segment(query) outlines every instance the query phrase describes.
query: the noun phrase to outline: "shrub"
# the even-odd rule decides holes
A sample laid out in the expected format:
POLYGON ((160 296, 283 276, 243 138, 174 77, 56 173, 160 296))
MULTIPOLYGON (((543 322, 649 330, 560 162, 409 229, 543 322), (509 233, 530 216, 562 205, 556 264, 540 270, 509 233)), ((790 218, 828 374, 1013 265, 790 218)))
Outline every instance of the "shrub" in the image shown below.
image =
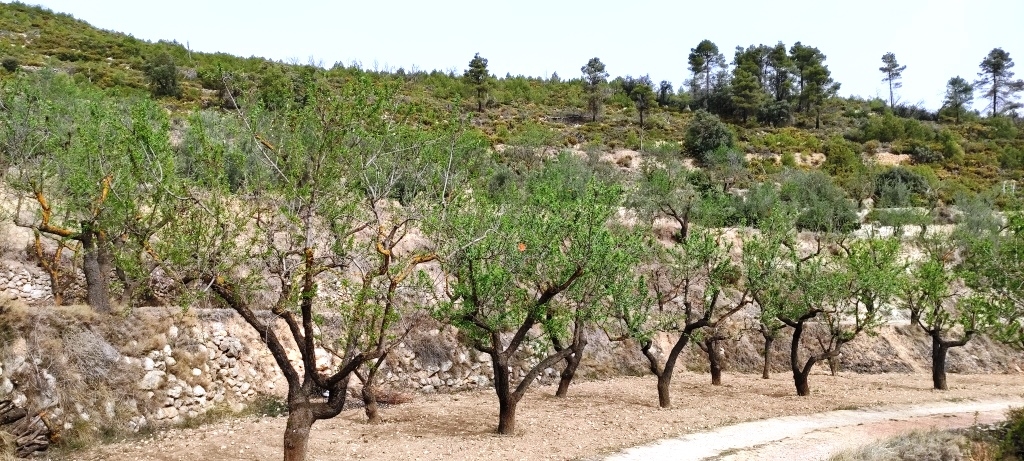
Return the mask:
POLYGON ((859 221, 852 204, 847 199, 843 190, 836 185, 829 176, 819 171, 792 173, 783 183, 780 193, 780 199, 791 204, 800 211, 797 220, 797 227, 801 229, 819 232, 849 232, 859 227, 859 221))
POLYGON ((150 84, 151 90, 155 96, 180 96, 181 90, 178 80, 177 68, 173 58, 168 52, 163 52, 153 56, 147 60, 144 66, 144 72, 150 84))
POLYGON ((860 157, 856 151, 855 146, 850 142, 838 136, 834 136, 826 142, 824 148, 826 159, 823 168, 832 175, 836 175, 842 173, 851 172, 862 165, 860 157))
POLYGON ((770 101, 761 106, 756 117, 760 123, 778 127, 786 126, 790 124, 792 119, 790 107, 788 101, 770 101))
POLYGON ((865 141, 870 140, 876 140, 882 142, 891 142, 904 136, 904 128, 901 120, 891 113, 887 113, 880 116, 869 117, 862 127, 861 139, 865 141))
POLYGON ((703 162, 708 160, 708 155, 721 147, 733 147, 735 142, 733 132, 716 116, 703 110, 698 110, 686 130, 685 137, 685 146, 688 153, 703 162))
POLYGON ((985 136, 990 139, 1012 139, 1016 138, 1018 131, 1012 120, 1007 117, 990 117, 985 119, 983 123, 987 129, 985 133, 985 136))
POLYGON ((874 198, 876 207, 882 208, 910 206, 919 201, 920 197, 928 190, 929 186, 927 179, 917 172, 906 168, 898 167, 881 172, 876 178, 874 198))
POLYGON ((20 65, 19 61, 15 58, 11 57, 5 57, 0 63, 3 68, 9 72, 15 72, 19 69, 20 65))
POLYGON ((1019 459, 1024 459, 1024 407, 1014 407, 1007 410, 1007 420, 1005 423, 1005 434, 1000 443, 1000 451, 1003 456, 1011 455, 1019 459))

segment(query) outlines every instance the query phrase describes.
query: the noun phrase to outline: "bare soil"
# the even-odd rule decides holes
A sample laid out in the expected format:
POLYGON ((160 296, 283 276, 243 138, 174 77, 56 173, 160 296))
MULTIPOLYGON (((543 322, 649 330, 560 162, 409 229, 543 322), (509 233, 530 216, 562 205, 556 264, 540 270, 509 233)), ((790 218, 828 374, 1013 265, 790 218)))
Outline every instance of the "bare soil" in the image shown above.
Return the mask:
MULTIPOLYGON (((498 436, 493 433, 497 420, 497 402, 491 390, 441 395, 418 395, 412 402, 383 410, 383 425, 367 425, 361 409, 346 410, 336 419, 316 423, 312 434, 310 460, 366 459, 375 460, 409 459, 428 460, 523 459, 599 459, 629 447, 742 422, 796 415, 881 406, 1019 398, 1024 397, 1024 375, 1019 373, 979 375, 951 374, 949 391, 932 391, 929 374, 844 374, 834 377, 819 373, 811 376, 812 396, 796 397, 789 374, 777 374, 767 381, 750 374, 725 374, 723 386, 711 386, 709 375, 686 372, 674 377, 673 409, 659 410, 653 377, 626 377, 575 384, 566 399, 555 398, 553 386, 536 387, 520 402, 517 436, 498 436)), ((65 456, 68 460, 272 460, 281 458, 284 417, 248 417, 190 429, 172 429, 144 439, 126 441, 95 447, 65 456)))

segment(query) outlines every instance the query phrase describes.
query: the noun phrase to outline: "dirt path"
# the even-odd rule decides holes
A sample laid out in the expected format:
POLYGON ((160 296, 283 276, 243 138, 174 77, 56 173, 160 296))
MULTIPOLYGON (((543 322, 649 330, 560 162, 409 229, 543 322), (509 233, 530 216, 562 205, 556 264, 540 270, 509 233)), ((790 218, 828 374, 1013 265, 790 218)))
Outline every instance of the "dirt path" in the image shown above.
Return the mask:
POLYGON ((841 410, 809 415, 774 418, 733 425, 630 449, 606 459, 610 461, 673 460, 690 460, 749 461, 769 459, 804 460, 821 460, 839 451, 915 430, 963 428, 976 424, 992 423, 1003 419, 1007 407, 1024 405, 1024 398, 965 402, 939 402, 916 405, 897 405, 854 410, 841 410))
MULTIPOLYGON (((1024 375, 950 375, 950 391, 932 392, 930 375, 923 373, 830 376, 816 373, 811 376, 812 395, 797 398, 789 375, 779 374, 766 381, 757 375, 725 374, 723 386, 710 386, 708 375, 687 372, 676 375, 672 389, 673 409, 658 409, 654 378, 647 376, 587 382, 572 386, 569 398, 554 398, 554 387, 536 387, 523 398, 517 414, 518 435, 498 436, 493 433, 497 419, 497 404, 492 390, 444 395, 419 395, 413 402, 384 410, 384 425, 367 425, 360 409, 346 410, 340 417, 315 424, 311 438, 310 460, 475 460, 479 459, 534 460, 601 459, 627 448, 751 421, 880 406, 922 404, 926 402, 965 404, 969 401, 1024 399, 1024 375)), ((285 418, 251 417, 215 423, 195 429, 172 429, 144 439, 123 441, 69 454, 64 459, 85 460, 280 460, 285 418)))

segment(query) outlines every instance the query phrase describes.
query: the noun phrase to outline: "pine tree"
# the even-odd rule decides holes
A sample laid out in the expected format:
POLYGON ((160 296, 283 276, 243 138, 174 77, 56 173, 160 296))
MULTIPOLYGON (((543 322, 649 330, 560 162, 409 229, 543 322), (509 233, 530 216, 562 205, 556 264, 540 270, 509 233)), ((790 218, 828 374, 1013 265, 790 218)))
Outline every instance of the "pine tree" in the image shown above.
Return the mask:
POLYGON ((605 71, 605 64, 601 62, 599 58, 595 57, 590 59, 586 65, 580 68, 583 75, 584 90, 587 95, 588 108, 592 116, 592 121, 595 121, 604 101, 603 87, 609 74, 605 71))
POLYGON ((474 89, 476 93, 478 105, 478 111, 483 111, 483 105, 487 95, 490 82, 490 75, 487 68, 488 60, 482 57, 477 52, 469 64, 469 69, 465 70, 464 77, 466 80, 474 89))
POLYGON ((964 79, 959 76, 950 79, 947 84, 946 94, 945 92, 943 107, 949 108, 953 110, 954 114, 955 123, 959 125, 960 121, 961 113, 971 105, 974 95, 974 87, 964 79))
POLYGON ((883 66, 878 69, 886 75, 881 81, 888 82, 889 86, 890 100, 890 107, 894 108, 894 89, 898 89, 902 87, 902 83, 898 81, 902 78, 902 72, 906 69, 906 65, 900 66, 895 57, 894 53, 888 52, 882 56, 883 66))
POLYGON ((994 48, 980 64, 982 72, 978 73, 979 79, 975 83, 975 87, 982 89, 987 88, 983 94, 990 102, 987 108, 991 110, 991 116, 999 115, 1013 110, 1021 106, 1016 101, 1016 93, 1024 90, 1024 80, 1013 80, 1014 74, 1010 69, 1014 68, 1014 63, 1007 52, 999 48, 994 48))

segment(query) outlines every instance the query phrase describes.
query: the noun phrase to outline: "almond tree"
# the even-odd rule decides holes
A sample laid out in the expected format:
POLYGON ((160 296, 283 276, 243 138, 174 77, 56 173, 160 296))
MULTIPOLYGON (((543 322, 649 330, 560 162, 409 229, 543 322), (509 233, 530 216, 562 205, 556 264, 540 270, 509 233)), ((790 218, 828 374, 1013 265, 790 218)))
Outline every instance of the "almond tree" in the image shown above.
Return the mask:
POLYGON ((174 216, 176 180, 175 156, 169 143, 169 122, 164 111, 149 100, 125 101, 79 89, 65 76, 44 74, 20 77, 3 95, 4 110, 0 114, 8 128, 4 142, 21 159, 15 184, 30 195, 35 203, 36 213, 32 218, 25 218, 20 200, 15 224, 32 229, 35 237, 33 248, 40 263, 49 274, 55 304, 63 303, 63 281, 62 254, 64 250, 74 251, 80 258, 86 281, 86 302, 97 311, 108 312, 113 308, 111 274, 116 274, 121 284, 122 301, 130 303, 139 291, 144 291, 150 269, 148 247, 152 236, 174 216), (56 246, 52 259, 44 254, 44 238, 56 246))
MULTIPOLYGON (((212 298, 237 312, 262 338, 287 382, 289 414, 284 436, 284 460, 305 460, 310 429, 317 420, 333 418, 343 410, 349 379, 361 366, 384 355, 398 341, 391 329, 402 313, 404 291, 416 279, 419 266, 436 258, 428 249, 398 248, 410 229, 437 201, 441 189, 425 188, 414 194, 398 193, 399 178, 409 179, 399 167, 429 171, 431 165, 442 165, 417 137, 411 137, 391 124, 392 115, 400 108, 393 101, 391 88, 370 85, 367 81, 350 81, 333 88, 320 78, 307 90, 308 100, 279 111, 264 111, 257 106, 241 117, 241 127, 223 137, 212 137, 196 118, 187 146, 198 164, 188 195, 193 203, 170 228, 158 251, 167 266, 198 294, 212 293, 212 298), (328 299, 321 287, 328 282, 340 289, 338 296, 328 299), (288 349, 293 343, 300 355, 298 362, 289 359, 288 349), (391 203, 396 197, 406 201, 406 205, 391 203), (225 165, 244 169, 233 174, 225 165), (331 354, 337 358, 324 367, 331 354)), ((432 179, 422 184, 443 184, 432 179)))
MULTIPOLYGON (((552 303, 567 291, 608 268, 596 265, 612 260, 605 256, 616 247, 605 224, 621 201, 619 187, 594 179, 588 180, 579 187, 565 187, 572 178, 560 173, 560 166, 576 160, 563 156, 528 178, 524 185, 502 194, 464 193, 449 206, 444 217, 436 223, 431 237, 439 246, 440 262, 446 274, 446 302, 440 304, 435 314, 437 318, 458 328, 472 347, 490 357, 494 376, 494 387, 499 403, 498 434, 513 434, 516 428, 516 410, 527 389, 540 373, 574 353, 574 348, 566 347, 559 351, 541 353, 540 361, 521 374, 516 362, 523 359, 526 344, 543 344, 551 341, 546 336, 567 337, 566 326, 578 318, 581 324, 598 307, 593 303, 552 303), (531 337, 531 329, 541 327, 541 337, 531 337)), ((570 342, 576 344, 583 328, 574 328, 570 342)))
POLYGON ((639 305, 634 309, 620 309, 617 315, 619 326, 625 334, 638 342, 642 353, 648 361, 649 369, 657 378, 659 405, 663 408, 671 407, 670 387, 678 357, 689 342, 697 337, 700 329, 716 326, 743 308, 750 300, 748 291, 736 294, 732 286, 739 273, 728 257, 728 248, 720 245, 716 233, 706 229, 698 229, 679 245, 659 251, 655 260, 647 270, 649 285, 652 291, 651 302, 639 305), (675 339, 669 351, 658 351, 654 344, 654 335, 658 332, 671 333, 675 339))

